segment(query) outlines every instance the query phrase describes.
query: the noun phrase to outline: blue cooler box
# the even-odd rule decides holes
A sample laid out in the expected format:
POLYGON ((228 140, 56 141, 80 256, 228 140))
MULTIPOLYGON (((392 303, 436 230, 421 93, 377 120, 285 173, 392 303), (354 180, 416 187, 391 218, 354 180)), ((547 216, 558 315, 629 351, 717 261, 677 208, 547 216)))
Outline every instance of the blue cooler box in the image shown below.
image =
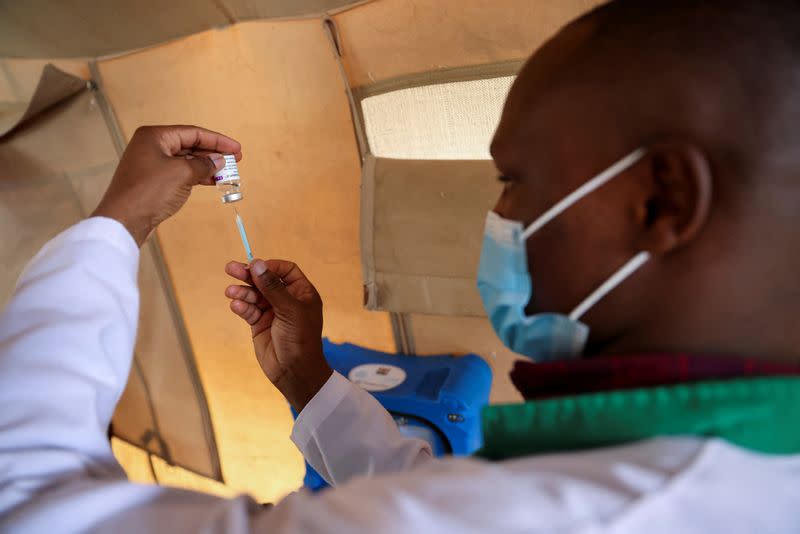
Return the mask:
MULTIPOLYGON (((418 357, 392 354, 370 350, 348 343, 336 344, 324 339, 323 348, 327 360, 333 369, 371 393, 393 416, 402 434, 419 438, 430 442, 434 455, 469 455, 482 446, 480 411, 488 402, 492 379, 491 368, 481 357, 473 354, 458 357, 447 355, 418 357)), ((322 477, 306 463, 305 487, 315 491, 329 486, 322 477)))

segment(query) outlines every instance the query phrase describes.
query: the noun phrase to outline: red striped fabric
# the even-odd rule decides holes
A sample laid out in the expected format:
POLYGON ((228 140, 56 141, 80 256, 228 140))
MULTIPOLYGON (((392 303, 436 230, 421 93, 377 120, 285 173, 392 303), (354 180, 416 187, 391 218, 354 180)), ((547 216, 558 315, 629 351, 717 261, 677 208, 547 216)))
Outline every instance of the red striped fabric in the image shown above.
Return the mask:
POLYGON ((641 355, 610 356, 558 362, 538 363, 527 361, 517 361, 510 375, 513 383, 526 400, 531 400, 596 392, 659 386, 702 381, 761 376, 800 375, 800 365, 774 362, 760 359, 682 354, 645 354, 641 355))

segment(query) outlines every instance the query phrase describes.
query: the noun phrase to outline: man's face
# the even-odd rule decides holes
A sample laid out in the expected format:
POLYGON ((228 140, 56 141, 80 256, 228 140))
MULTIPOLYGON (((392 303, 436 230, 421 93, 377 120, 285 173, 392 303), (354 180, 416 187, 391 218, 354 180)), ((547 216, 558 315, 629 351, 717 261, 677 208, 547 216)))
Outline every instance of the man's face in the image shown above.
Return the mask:
MULTIPOLYGON (((627 146, 614 135, 614 119, 604 114, 603 95, 609 84, 553 83, 553 78, 593 28, 584 23, 568 28, 538 52, 523 68, 509 95, 491 150, 498 170, 505 187, 494 209, 503 218, 519 221, 527 226, 565 196, 637 147, 627 146)), ((633 215, 626 200, 638 188, 629 170, 577 203, 529 238, 526 244, 533 287, 533 296, 526 310, 529 314, 542 311, 568 313, 610 276, 637 253, 630 228, 633 215)), ((589 312, 585 320, 593 330, 590 344, 601 344, 617 335, 634 308, 635 289, 627 282, 589 312)))

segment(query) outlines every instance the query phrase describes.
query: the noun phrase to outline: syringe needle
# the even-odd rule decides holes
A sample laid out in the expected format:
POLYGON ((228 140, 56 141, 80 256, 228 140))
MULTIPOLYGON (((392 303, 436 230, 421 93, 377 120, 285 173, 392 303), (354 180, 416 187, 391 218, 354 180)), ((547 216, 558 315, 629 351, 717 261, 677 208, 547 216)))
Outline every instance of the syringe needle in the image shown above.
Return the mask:
POLYGON ((240 236, 248 258, 248 262, 252 262, 254 258, 251 249, 245 228, 242 219, 234 205, 234 209, 236 216, 236 223, 239 230, 240 236))

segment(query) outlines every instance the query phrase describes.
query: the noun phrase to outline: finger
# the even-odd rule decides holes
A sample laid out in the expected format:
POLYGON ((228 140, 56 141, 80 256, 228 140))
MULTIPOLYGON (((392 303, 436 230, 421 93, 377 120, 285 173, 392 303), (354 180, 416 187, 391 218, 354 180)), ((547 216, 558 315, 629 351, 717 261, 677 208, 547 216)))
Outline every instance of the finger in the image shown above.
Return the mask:
POLYGON ((241 300, 251 304, 255 304, 259 301, 260 295, 253 288, 245 286, 231 285, 226 288, 225 293, 226 297, 236 300, 241 300))
POLYGON ((236 261, 232 261, 225 265, 225 271, 228 275, 249 285, 254 285, 250 274, 249 265, 236 261))
POLYGON ((285 260, 266 260, 265 262, 268 270, 276 274, 287 286, 301 280, 307 281, 307 278, 298 266, 293 262, 285 260))
POLYGON ((182 149, 177 153, 173 156, 180 157, 199 157, 219 153, 214 151, 208 150, 196 149, 186 148, 182 149))
POLYGON ((248 286, 233 285, 226 288, 225 296, 233 300, 241 300, 248 303, 253 304, 263 310, 269 307, 269 303, 264 298, 257 290, 252 287, 248 286))
POLYGON ((241 300, 232 300, 230 306, 231 310, 237 315, 246 321, 251 326, 255 325, 259 320, 262 317, 263 311, 253 304, 251 304, 241 300))
POLYGON ((190 156, 185 156, 180 159, 176 159, 176 163, 184 167, 181 176, 185 182, 191 185, 195 185, 199 184, 206 185, 214 185, 215 181, 213 177, 217 171, 221 170, 225 166, 224 155, 216 153, 212 153, 207 155, 198 157, 190 156))
POLYGON ((261 317, 255 324, 251 325, 251 331, 254 338, 270 328, 271 328, 274 318, 274 311, 271 309, 262 313, 261 317))
POLYGON ((254 284, 279 315, 281 311, 287 311, 296 304, 296 300, 288 293, 285 283, 278 274, 269 270, 266 263, 263 260, 257 259, 250 264, 250 270, 254 284))
MULTIPOLYGON (((215 152, 204 150, 182 149, 176 156, 189 160, 193 159, 206 157, 210 158, 215 165, 216 168, 214 172, 205 179, 201 179, 198 183, 201 185, 215 185, 216 182, 215 177, 217 172, 221 170, 220 165, 225 166, 224 156, 215 152)), ((241 158, 241 153, 235 156, 238 162, 241 158)))
POLYGON ((167 155, 172 156, 178 154, 182 149, 201 150, 207 150, 215 153, 226 154, 234 154, 237 158, 237 162, 241 157, 241 144, 237 141, 220 133, 195 126, 177 125, 159 127, 157 131, 167 155))
MULTIPOLYGON (((295 263, 285 260, 264 260, 268 269, 280 277, 286 285, 290 285, 295 282, 301 280, 307 280, 307 278, 301 270, 295 263)), ((238 261, 230 261, 225 267, 225 272, 230 276, 250 285, 254 285, 251 275, 249 265, 238 261)))
POLYGON ((292 262, 284 260, 265 260, 268 270, 278 275, 283 282, 289 294, 301 302, 305 302, 319 298, 319 294, 314 286, 296 264, 292 262))

